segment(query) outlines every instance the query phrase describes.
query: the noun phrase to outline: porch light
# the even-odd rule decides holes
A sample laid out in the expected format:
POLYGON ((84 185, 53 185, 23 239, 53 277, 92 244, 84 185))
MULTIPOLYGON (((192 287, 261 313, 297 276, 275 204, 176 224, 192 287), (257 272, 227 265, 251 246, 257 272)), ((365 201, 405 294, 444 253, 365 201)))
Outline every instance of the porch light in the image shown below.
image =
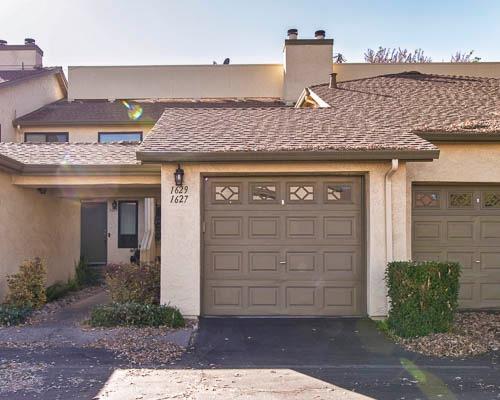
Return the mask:
POLYGON ((112 208, 113 210, 117 210, 118 204, 116 200, 113 200, 112 204, 112 208))
POLYGON ((176 186, 181 186, 183 185, 183 181, 184 171, 181 167, 179 163, 178 166, 175 172, 174 173, 174 177, 176 186))

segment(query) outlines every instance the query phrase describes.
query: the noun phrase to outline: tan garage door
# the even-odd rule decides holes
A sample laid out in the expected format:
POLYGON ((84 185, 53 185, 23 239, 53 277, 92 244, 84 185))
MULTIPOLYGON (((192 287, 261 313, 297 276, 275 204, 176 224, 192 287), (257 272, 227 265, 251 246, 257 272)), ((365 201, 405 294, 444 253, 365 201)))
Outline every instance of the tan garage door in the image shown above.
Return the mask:
POLYGON ((476 186, 414 186, 413 191, 413 258, 418 261, 427 260, 449 260, 461 262, 463 268, 460 293, 460 304, 462 308, 500 308, 500 187, 476 186))
POLYGON ((360 177, 265 177, 205 177, 204 243, 203 274, 203 313, 208 315, 359 315, 364 313, 362 222, 362 183, 360 177))

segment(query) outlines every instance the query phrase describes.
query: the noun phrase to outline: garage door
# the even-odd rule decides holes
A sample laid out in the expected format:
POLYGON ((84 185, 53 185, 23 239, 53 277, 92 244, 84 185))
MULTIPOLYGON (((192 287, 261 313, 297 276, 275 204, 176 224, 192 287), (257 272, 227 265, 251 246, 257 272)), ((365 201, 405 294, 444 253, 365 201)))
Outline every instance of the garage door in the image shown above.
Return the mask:
POLYGON ((460 292, 460 304, 462 308, 500 308, 500 187, 476 186, 414 186, 413 191, 413 259, 418 260, 448 260, 461 262, 463 268, 460 292))
POLYGON ((205 315, 359 315, 364 313, 362 222, 362 186, 361 177, 266 177, 205 177, 205 187, 203 281, 203 310, 205 315))

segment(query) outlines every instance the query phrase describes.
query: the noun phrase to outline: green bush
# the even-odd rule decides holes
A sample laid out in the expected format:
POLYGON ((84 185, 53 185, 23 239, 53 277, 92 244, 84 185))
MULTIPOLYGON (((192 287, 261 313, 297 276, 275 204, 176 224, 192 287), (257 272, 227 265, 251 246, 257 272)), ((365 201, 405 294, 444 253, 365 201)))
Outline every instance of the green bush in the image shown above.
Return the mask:
POLYGON ((97 269, 91 267, 88 263, 85 258, 82 257, 75 265, 75 278, 76 284, 80 287, 93 286, 99 283, 101 278, 99 273, 97 269))
POLYGON ((390 302, 390 308, 387 322, 390 330, 400 337, 417 337, 439 332, 447 332, 451 328, 458 303, 459 279, 461 266, 457 263, 451 262, 390 262, 386 271, 386 280, 390 302))
POLYGON ((32 309, 27 307, 21 308, 16 307, 9 305, 3 304, 5 305, 0 305, 0 325, 8 326, 17 325, 24 322, 32 312, 32 309))
POLYGON ((75 279, 69 279, 66 283, 62 282, 57 282, 50 286, 46 288, 46 294, 47 302, 55 301, 63 297, 72 292, 78 291, 80 288, 77 283, 75 279))
POLYGON ((46 267, 44 262, 39 258, 34 258, 23 262, 18 273, 7 276, 8 292, 6 299, 6 303, 10 305, 21 309, 28 308, 36 309, 42 307, 46 302, 45 286, 46 282, 46 267))
POLYGON ((159 304, 160 300, 160 268, 159 264, 111 264, 106 267, 105 274, 105 281, 110 290, 110 294, 113 301, 119 303, 124 303, 131 302, 147 304, 159 304))
POLYGON ((148 326, 158 327, 159 326, 166 326, 174 328, 184 326, 184 319, 179 310, 169 306, 149 304, 130 303, 112 303, 108 305, 101 305, 94 308, 91 313, 90 324, 95 327, 133 326, 143 327, 148 326))

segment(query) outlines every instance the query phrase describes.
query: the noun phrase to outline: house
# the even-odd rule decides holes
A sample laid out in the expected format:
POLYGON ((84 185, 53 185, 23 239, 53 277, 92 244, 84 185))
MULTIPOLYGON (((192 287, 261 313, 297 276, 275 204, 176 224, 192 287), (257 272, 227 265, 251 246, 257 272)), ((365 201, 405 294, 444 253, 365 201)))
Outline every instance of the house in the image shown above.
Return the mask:
MULTIPOLYGON (((384 276, 387 261, 407 259, 458 260, 464 265, 459 303, 465 308, 499 308, 500 300, 500 63, 448 63, 377 65, 367 64, 332 64, 333 41, 318 30, 316 39, 297 39, 293 30, 284 45, 284 65, 256 65, 69 67, 68 96, 15 119, 16 143, 0 143, 0 158, 6 190, 0 200, 10 208, 2 236, 24 244, 26 257, 37 241, 48 237, 56 247, 44 250, 52 261, 62 252, 67 259, 83 254, 93 263, 128 261, 131 251, 140 246, 142 261, 162 260, 162 302, 178 306, 185 315, 384 316, 388 312, 384 276), (27 215, 20 204, 24 195, 40 208, 27 215), (33 219, 37 212, 47 214, 49 226, 42 228, 33 219)), ((60 279, 61 273, 52 273, 51 280, 60 279)))

